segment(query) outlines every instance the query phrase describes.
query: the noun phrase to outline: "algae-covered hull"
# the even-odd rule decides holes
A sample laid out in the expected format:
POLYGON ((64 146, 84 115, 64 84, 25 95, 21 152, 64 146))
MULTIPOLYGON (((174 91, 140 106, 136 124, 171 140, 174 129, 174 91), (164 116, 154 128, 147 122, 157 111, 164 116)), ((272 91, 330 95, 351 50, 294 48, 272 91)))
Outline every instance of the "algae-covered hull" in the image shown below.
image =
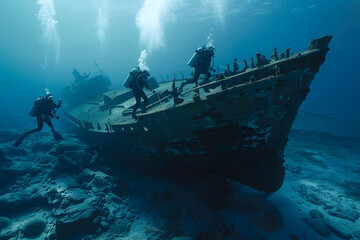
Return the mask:
POLYGON ((89 102, 85 102, 76 108, 66 108, 65 112, 71 122, 83 130, 114 157, 114 165, 125 163, 147 168, 157 168, 167 171, 173 170, 183 173, 193 173, 212 174, 233 179, 266 192, 273 192, 280 188, 284 180, 283 154, 289 132, 299 107, 309 91, 310 85, 321 64, 324 62, 331 36, 327 36, 313 40, 307 50, 290 56, 287 54, 279 59, 275 58, 270 62, 251 69, 245 69, 232 76, 217 80, 197 88, 185 88, 181 96, 185 100, 179 104, 175 104, 174 97, 176 95, 170 83, 160 84, 156 94, 151 94, 147 113, 140 115, 138 121, 131 120, 130 114, 134 101, 132 93, 124 89, 111 90, 89 102), (210 92, 205 92, 203 88, 210 89, 210 92))

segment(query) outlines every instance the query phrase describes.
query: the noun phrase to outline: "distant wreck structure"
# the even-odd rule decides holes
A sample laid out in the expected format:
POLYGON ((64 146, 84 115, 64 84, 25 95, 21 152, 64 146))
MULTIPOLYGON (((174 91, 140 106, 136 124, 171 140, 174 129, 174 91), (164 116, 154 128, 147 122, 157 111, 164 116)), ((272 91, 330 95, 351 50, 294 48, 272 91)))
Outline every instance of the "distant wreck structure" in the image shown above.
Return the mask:
POLYGON ((98 63, 95 63, 99 70, 95 75, 96 76, 91 77, 91 73, 85 74, 80 74, 78 70, 74 68, 72 74, 74 77, 74 82, 69 86, 63 89, 63 95, 64 99, 69 105, 76 106, 90 100, 99 95, 109 90, 109 86, 111 86, 110 80, 106 72, 99 67, 98 63))
POLYGON ((171 82, 161 83, 154 94, 149 95, 147 113, 140 114, 137 122, 130 117, 135 101, 129 89, 121 88, 105 92, 108 82, 104 77, 93 78, 87 88, 72 86, 74 96, 80 104, 65 106, 65 112, 69 120, 85 134, 88 139, 93 138, 94 142, 100 144, 106 153, 113 156, 112 166, 116 167, 122 164, 163 171, 174 171, 185 174, 209 174, 232 179, 265 192, 275 192, 282 186, 284 178, 284 151, 290 130, 299 108, 309 92, 309 87, 320 67, 324 62, 332 36, 326 36, 312 40, 307 50, 290 55, 290 48, 279 55, 276 48, 270 61, 259 53, 256 56, 257 64, 252 57, 250 67, 245 63, 245 67, 232 75, 219 74, 211 78, 211 82, 195 88, 190 84, 186 86, 181 94, 177 90, 184 78, 171 82), (204 88, 211 89, 205 93, 204 88))

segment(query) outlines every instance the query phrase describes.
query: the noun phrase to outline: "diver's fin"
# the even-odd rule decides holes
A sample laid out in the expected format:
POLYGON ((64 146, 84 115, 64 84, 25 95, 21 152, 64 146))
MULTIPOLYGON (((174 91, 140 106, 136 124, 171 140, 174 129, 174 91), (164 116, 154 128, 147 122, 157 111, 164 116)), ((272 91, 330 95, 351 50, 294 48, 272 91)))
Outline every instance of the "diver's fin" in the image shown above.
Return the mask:
POLYGON ((55 140, 59 142, 59 141, 63 140, 62 136, 54 130, 52 130, 53 135, 55 140))
POLYGON ((19 147, 23 141, 25 137, 23 135, 21 138, 16 141, 13 145, 15 147, 19 147))

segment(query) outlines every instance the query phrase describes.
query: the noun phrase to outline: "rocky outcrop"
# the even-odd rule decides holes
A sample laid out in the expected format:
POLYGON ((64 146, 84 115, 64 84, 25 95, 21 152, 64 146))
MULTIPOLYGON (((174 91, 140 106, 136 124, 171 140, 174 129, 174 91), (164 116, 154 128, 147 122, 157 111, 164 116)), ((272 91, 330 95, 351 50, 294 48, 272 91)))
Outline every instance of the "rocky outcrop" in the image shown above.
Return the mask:
POLYGON ((30 189, 26 191, 24 191, 20 193, 9 193, 1 196, 0 199, 0 215, 3 216, 12 216, 19 213, 20 212, 29 212, 33 210, 38 207, 42 207, 47 204, 47 202, 45 198, 39 194, 37 193, 32 193, 30 189))
POLYGON ((23 229, 22 228, 23 236, 26 238, 34 238, 42 234, 45 228, 46 224, 43 220, 39 219, 31 219, 25 223, 23 229))
POLYGON ((96 220, 102 215, 101 204, 98 202, 92 202, 90 198, 90 200, 83 203, 82 204, 72 205, 67 208, 60 210, 55 213, 56 221, 56 236, 60 239, 65 239, 71 236, 76 235, 80 235, 95 234, 97 230, 100 226, 100 221, 96 220))

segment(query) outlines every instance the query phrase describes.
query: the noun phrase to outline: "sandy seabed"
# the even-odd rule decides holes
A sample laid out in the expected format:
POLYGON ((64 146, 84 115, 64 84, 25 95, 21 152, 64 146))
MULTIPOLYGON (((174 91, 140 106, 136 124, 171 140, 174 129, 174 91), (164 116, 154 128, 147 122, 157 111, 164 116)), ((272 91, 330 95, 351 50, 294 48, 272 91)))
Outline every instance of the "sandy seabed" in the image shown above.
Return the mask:
POLYGON ((209 177, 209 179, 182 179, 156 175, 124 169, 111 174, 111 169, 102 164, 101 156, 94 147, 88 146, 82 142, 73 134, 64 134, 65 141, 56 143, 48 132, 38 133, 28 137, 18 149, 11 144, 22 135, 23 130, 0 130, 0 239, 122 239, 126 240, 159 239, 179 240, 244 239, 288 239, 292 240, 311 239, 360 239, 360 136, 335 133, 321 129, 315 130, 296 124, 291 132, 285 154, 285 162, 286 174, 284 184, 280 190, 270 195, 262 193, 233 181, 209 177))

